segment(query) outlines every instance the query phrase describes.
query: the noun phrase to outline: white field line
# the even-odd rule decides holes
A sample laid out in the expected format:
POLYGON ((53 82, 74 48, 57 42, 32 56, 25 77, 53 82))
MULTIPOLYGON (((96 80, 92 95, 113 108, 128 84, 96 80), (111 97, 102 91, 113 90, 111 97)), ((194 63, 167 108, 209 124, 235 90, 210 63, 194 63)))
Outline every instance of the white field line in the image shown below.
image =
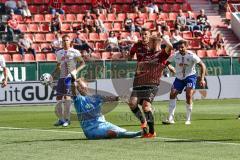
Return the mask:
MULTIPOLYGON (((189 141, 189 142, 193 141, 193 142, 195 141, 201 143, 212 144, 227 145, 240 146, 240 143, 230 143, 226 142, 212 141, 206 141, 208 140, 204 141, 205 140, 200 141, 192 139, 179 139, 175 138, 161 137, 156 137, 155 139, 169 140, 172 141, 189 141)), ((7 130, 25 130, 32 131, 49 132, 62 133, 79 134, 83 134, 83 132, 73 131, 67 131, 55 130, 41 129, 27 128, 23 128, 7 127, 0 127, 0 129, 7 130)))

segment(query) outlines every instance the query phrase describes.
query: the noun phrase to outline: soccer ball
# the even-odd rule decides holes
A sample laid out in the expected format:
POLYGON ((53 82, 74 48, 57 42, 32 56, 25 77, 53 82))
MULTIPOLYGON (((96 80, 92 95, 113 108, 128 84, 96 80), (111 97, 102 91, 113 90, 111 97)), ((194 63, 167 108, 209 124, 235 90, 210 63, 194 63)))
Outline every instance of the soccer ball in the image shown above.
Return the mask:
POLYGON ((40 80, 41 84, 44 85, 50 85, 52 82, 52 78, 51 74, 47 73, 45 73, 41 75, 40 80))

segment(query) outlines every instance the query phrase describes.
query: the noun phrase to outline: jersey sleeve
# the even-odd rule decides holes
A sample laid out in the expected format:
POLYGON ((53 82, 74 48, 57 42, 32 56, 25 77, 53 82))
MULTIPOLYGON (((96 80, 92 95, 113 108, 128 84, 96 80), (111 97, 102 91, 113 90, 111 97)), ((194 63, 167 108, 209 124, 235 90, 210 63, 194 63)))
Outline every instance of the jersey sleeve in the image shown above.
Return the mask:
POLYGON ((201 61, 201 59, 195 54, 193 54, 193 61, 196 63, 200 63, 201 61))

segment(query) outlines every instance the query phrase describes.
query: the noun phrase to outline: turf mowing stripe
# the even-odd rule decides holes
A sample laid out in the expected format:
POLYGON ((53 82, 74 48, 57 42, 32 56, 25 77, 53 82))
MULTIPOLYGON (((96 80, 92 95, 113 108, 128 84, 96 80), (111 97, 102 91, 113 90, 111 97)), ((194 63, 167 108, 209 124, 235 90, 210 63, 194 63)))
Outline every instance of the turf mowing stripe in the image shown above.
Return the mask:
MULTIPOLYGON (((215 141, 216 142, 210 141, 199 140, 189 139, 179 139, 175 138, 159 137, 155 137, 155 139, 169 140, 174 141, 185 141, 190 143, 193 142, 197 142, 211 144, 229 145, 231 145, 240 146, 240 144, 238 143, 227 143, 215 141)), ((47 132, 64 133, 82 134, 83 134, 83 132, 71 131, 66 131, 54 130, 40 129, 26 128, 22 128, 6 127, 0 127, 0 129, 13 130, 25 130, 36 131, 47 132)))

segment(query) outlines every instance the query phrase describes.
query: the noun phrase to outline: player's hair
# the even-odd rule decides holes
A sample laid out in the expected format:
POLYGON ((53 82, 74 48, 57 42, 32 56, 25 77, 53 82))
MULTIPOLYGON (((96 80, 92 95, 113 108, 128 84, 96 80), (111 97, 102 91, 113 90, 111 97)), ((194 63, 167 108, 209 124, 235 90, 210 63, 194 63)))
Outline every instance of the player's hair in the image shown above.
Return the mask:
POLYGON ((66 34, 62 36, 62 39, 66 38, 70 38, 70 36, 66 34))
POLYGON ((178 45, 180 45, 184 44, 186 47, 188 44, 186 40, 180 40, 178 43, 178 45))

